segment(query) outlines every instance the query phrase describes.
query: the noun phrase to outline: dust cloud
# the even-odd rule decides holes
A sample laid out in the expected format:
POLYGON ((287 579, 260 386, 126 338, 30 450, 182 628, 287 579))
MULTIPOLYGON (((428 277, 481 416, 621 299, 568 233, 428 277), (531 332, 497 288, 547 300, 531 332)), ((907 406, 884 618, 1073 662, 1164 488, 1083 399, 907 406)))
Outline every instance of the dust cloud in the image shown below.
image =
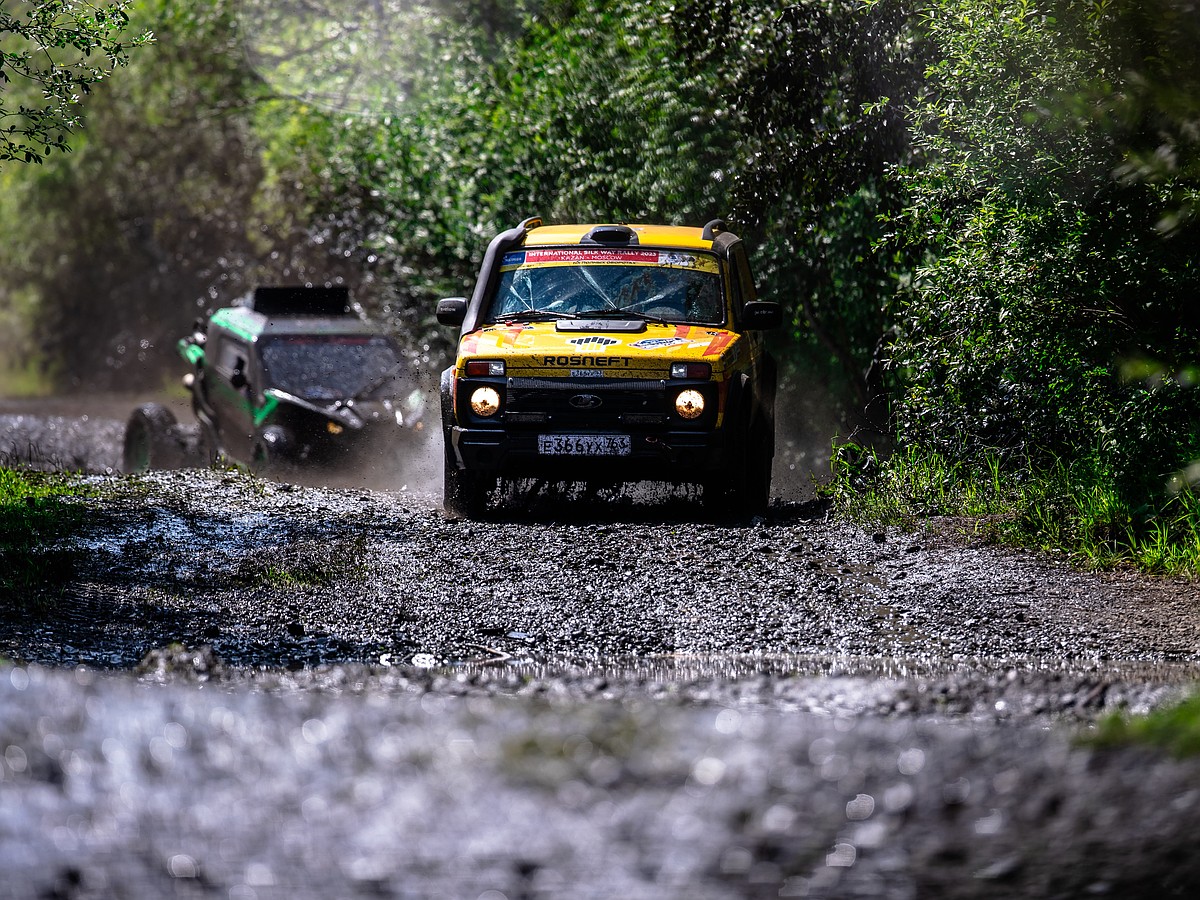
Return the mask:
MULTIPOLYGON (((0 463, 44 470, 110 474, 121 472, 121 448, 127 416, 140 404, 153 401, 165 404, 180 422, 193 427, 195 420, 186 396, 170 392, 153 394, 76 394, 56 397, 0 399, 0 463)), ((442 446, 437 388, 426 388, 423 415, 398 441, 392 439, 367 449, 355 463, 335 470, 323 469, 296 470, 276 475, 274 479, 304 486, 386 491, 439 498, 442 490, 442 446)), ((773 469, 773 497, 782 503, 803 502, 813 498, 817 484, 828 479, 830 450, 835 437, 849 433, 842 414, 822 388, 794 383, 782 384, 776 405, 776 454, 773 469)), ((517 506, 527 503, 530 497, 522 495, 517 506)), ((638 495, 646 494, 646 485, 639 485, 638 495)))

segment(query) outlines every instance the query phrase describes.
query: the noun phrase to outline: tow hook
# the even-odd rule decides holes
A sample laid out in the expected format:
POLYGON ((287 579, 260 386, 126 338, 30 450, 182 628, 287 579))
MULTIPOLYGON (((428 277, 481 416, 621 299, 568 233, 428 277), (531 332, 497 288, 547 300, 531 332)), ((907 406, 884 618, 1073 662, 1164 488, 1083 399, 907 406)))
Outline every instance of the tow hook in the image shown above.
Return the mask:
POLYGON ((652 436, 645 437, 645 442, 648 444, 661 449, 668 453, 675 453, 675 448, 660 438, 652 436))

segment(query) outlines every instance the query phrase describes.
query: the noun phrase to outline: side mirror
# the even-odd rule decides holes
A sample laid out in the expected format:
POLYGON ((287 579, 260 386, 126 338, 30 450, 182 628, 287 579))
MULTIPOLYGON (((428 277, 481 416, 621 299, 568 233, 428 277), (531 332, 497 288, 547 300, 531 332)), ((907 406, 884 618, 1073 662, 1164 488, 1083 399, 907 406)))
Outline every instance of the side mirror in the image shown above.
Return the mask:
POLYGON ((461 297, 442 298, 438 301, 436 314, 438 322, 443 325, 454 326, 461 326, 465 320, 468 303, 468 299, 461 297))
POLYGON ((782 323, 782 307, 777 302, 760 300, 746 303, 743 308, 742 315, 742 326, 744 330, 769 330, 779 327, 782 323))

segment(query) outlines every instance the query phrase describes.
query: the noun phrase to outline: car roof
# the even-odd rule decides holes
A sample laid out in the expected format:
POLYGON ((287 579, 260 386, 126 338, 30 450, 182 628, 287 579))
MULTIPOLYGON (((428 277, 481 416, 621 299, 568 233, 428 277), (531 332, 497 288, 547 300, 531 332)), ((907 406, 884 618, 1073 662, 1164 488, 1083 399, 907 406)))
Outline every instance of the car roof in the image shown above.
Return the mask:
POLYGON ((270 317, 247 307, 230 307, 216 310, 210 319, 211 325, 253 342, 264 336, 345 336, 349 335, 386 336, 379 326, 353 316, 280 316, 270 317))
MULTIPOLYGON (((636 233, 638 245, 642 245, 689 249, 712 250, 714 242, 712 238, 704 236, 704 231, 701 227, 628 223, 623 226, 636 233)), ((598 228, 610 228, 623 227, 610 223, 592 223, 588 224, 562 224, 538 226, 526 232, 523 242, 524 246, 572 245, 581 243, 585 237, 598 228)))

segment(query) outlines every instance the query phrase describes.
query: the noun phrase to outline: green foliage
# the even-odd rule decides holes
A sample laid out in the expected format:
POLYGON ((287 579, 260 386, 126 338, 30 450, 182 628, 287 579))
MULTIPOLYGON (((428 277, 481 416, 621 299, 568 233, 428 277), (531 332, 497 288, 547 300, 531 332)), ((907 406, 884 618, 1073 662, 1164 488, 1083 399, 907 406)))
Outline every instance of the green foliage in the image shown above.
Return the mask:
POLYGON ((260 281, 337 280, 349 267, 309 239, 306 209, 289 198, 290 187, 268 178, 256 129, 258 112, 271 102, 238 45, 233 0, 194 4, 143 0, 135 11, 132 27, 155 27, 157 42, 132 57, 126 73, 86 101, 89 129, 71 139, 74 153, 49 159, 43 167, 6 170, 0 198, 0 267, 7 276, 0 288, 0 307, 33 309, 27 320, 34 351, 59 387, 125 388, 159 382, 163 373, 177 371, 174 343, 206 308, 231 301, 260 281))
POLYGON ((305 138, 285 145, 272 140, 269 159, 282 180, 302 183, 322 240, 361 266, 373 290, 364 305, 410 339, 433 365, 445 357, 451 335, 432 320, 436 297, 470 292, 484 246, 495 232, 535 213, 548 219, 704 221, 722 212, 725 185, 711 174, 724 164, 731 131, 711 121, 712 84, 690 68, 673 41, 670 3, 590 0, 578 3, 552 3, 518 23, 511 17, 492 22, 480 11, 440 20, 422 42, 409 47, 402 103, 358 117, 305 113, 297 123, 305 138))
MULTIPOLYGON (((922 24, 934 58, 912 112, 917 163, 898 172, 910 198, 899 224, 909 245, 923 244, 928 254, 900 306, 891 366, 903 389, 895 408, 899 441, 959 460, 998 457, 1043 468, 1085 460, 1097 453, 1106 461, 1118 499, 1131 507, 1158 503, 1171 476, 1200 455, 1200 396, 1190 375, 1200 354, 1200 322, 1192 310, 1200 256, 1200 231, 1180 199, 1192 196, 1196 172, 1191 127, 1200 105, 1170 109, 1157 90, 1179 74, 1190 85, 1196 73, 1185 72, 1183 51, 1165 40, 1168 30, 1130 1, 1098 4, 1061 0, 1038 7, 1020 1, 994 4, 947 0, 926 5, 922 24), (1187 164, 1151 170, 1133 164, 1152 144, 1187 164), (1122 377, 1141 368, 1161 373, 1147 380, 1122 377), (1162 125, 1173 116, 1177 128, 1165 139, 1162 125)), ((1177 4, 1162 0, 1155 6, 1169 14, 1177 4)))
POLYGON ((1143 716, 1113 715, 1101 721, 1089 742, 1104 747, 1124 746, 1132 744, 1143 744, 1162 748, 1179 757, 1200 755, 1200 696, 1194 696, 1179 703, 1143 716))
POLYGON ((717 109, 737 139, 722 166, 729 184, 731 217, 756 249, 761 290, 790 309, 794 323, 781 355, 809 376, 840 384, 852 407, 861 411, 879 402, 885 386, 876 362, 891 326, 893 295, 912 265, 906 246, 881 247, 886 217, 898 211, 903 195, 886 176, 891 166, 909 159, 909 134, 904 109, 917 90, 925 53, 912 28, 914 3, 890 0, 865 4, 848 0, 813 0, 781 6, 770 0, 705 0, 684 5, 675 20, 684 52, 710 73, 707 81, 718 98, 717 109))
POLYGON ((0 306, 31 311, 23 320, 47 373, 61 383, 115 386, 146 380, 147 368, 172 368, 171 343, 196 314, 264 280, 349 283, 365 310, 385 320, 431 368, 443 360, 452 336, 432 320, 436 297, 468 292, 489 236, 533 213, 552 219, 696 222, 728 217, 756 249, 762 292, 795 310, 793 331, 777 343, 780 354, 823 380, 845 381, 852 406, 879 392, 863 375, 888 324, 889 297, 904 262, 899 252, 875 253, 880 213, 895 206, 896 193, 881 175, 906 140, 899 102, 880 102, 879 87, 902 99, 914 73, 903 3, 807 2, 783 14, 768 0, 726 0, 719 10, 661 0, 535 0, 503 5, 485 0, 436 0, 418 7, 399 0, 368 4, 140 0, 132 25, 154 28, 159 40, 105 96, 88 98, 89 134, 73 141, 77 153, 41 178, 15 178, 0 199, 0 264, 14 276, 0 291, 0 306), (31 228, 21 210, 44 210, 31 228))
POLYGON ((70 534, 84 519, 82 508, 66 499, 81 493, 81 489, 62 477, 0 467, 0 602, 11 607, 37 606, 41 596, 69 579, 74 569, 75 552, 50 546, 56 541, 70 534))
POLYGON ((92 86, 106 79, 116 68, 127 64, 129 50, 152 41, 149 31, 127 40, 121 40, 128 27, 128 0, 106 3, 59 0, 52 2, 19 2, 0 3, 0 161, 40 162, 53 152, 70 150, 67 135, 82 125, 80 94, 90 93, 92 86))

